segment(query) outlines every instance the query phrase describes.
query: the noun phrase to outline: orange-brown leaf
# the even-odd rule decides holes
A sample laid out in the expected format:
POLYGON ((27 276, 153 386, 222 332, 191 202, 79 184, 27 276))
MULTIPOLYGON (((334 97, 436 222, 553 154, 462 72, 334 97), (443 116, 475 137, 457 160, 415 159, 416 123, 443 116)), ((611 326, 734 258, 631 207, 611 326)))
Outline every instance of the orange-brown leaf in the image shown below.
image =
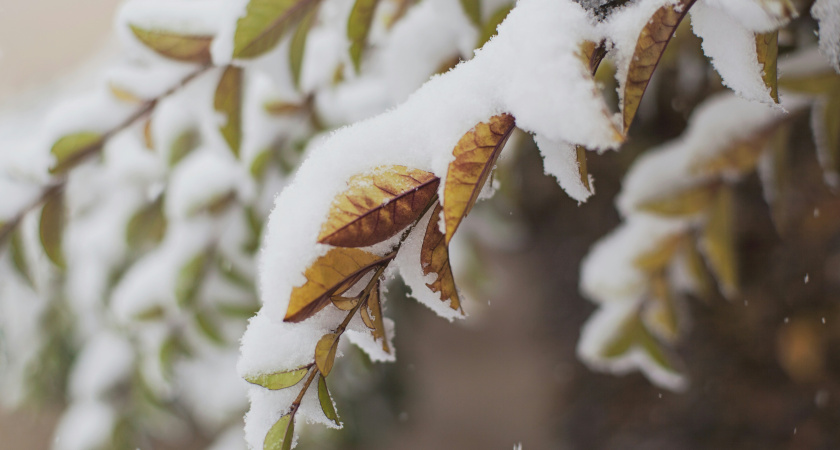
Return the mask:
POLYGON ((622 107, 624 131, 628 130, 639 107, 642 98, 655 69, 669 41, 694 0, 683 0, 675 4, 662 6, 653 15, 640 33, 628 70, 624 90, 622 107))
POLYGON ((440 231, 439 222, 442 209, 439 203, 434 210, 427 227, 421 250, 420 259, 421 266, 425 275, 432 273, 437 274, 435 282, 425 284, 434 292, 439 292, 441 301, 450 301, 450 307, 456 310, 461 308, 460 301, 451 268, 448 251, 448 246, 444 234, 440 231))
POLYGON ((606 47, 604 42, 597 43, 593 41, 585 41, 580 44, 579 54, 578 55, 583 63, 590 71, 593 76, 594 76, 602 60, 607 54, 606 47))
POLYGON ((394 254, 390 254, 383 257, 357 249, 347 248, 337 248, 331 250, 325 255, 317 259, 304 273, 307 280, 302 286, 296 287, 292 290, 290 301, 284 320, 290 322, 300 322, 310 317, 331 303, 331 296, 339 295, 351 287, 371 270, 393 258, 394 254))
POLYGON ((448 244, 464 217, 468 214, 475 203, 505 143, 515 127, 515 118, 509 114, 501 114, 490 118, 488 123, 481 122, 464 135, 453 150, 454 160, 449 166, 446 179, 443 207, 446 227, 446 240, 448 244))
POLYGON ((416 169, 410 169, 404 166, 380 166, 370 172, 352 177, 348 183, 350 187, 334 200, 327 220, 322 228, 317 242, 342 247, 363 247, 381 242, 391 237, 416 220, 425 209, 437 191, 440 181, 434 174, 416 169))
POLYGON ((779 104, 777 70, 778 44, 778 30, 767 33, 760 33, 755 35, 757 58, 758 62, 762 68, 762 77, 765 84, 770 90, 771 98, 779 104))

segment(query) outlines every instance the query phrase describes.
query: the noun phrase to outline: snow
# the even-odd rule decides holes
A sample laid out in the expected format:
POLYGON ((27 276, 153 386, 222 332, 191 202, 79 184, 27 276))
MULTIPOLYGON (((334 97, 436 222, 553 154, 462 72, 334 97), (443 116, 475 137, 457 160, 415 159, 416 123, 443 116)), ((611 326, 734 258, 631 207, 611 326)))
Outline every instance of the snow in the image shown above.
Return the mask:
POLYGON ((113 332, 105 331, 92 338, 85 346, 75 361, 69 381, 69 390, 72 397, 78 400, 93 399, 104 396, 130 375, 135 357, 131 344, 123 337, 113 332))
POLYGON ((110 442, 112 430, 116 422, 116 413, 109 405, 97 400, 87 400, 73 403, 63 415, 55 433, 54 450, 85 450, 97 448, 105 448, 110 442))
POLYGON ((584 185, 580 175, 576 147, 565 142, 556 142, 537 135, 535 139, 543 159, 545 173, 555 177, 558 183, 570 197, 580 202, 585 202, 594 192, 594 180, 591 175, 587 175, 591 190, 584 185))
POLYGON ((820 50, 829 60, 837 72, 840 72, 840 3, 835 0, 817 0, 812 7, 811 12, 812 16, 819 21, 819 46, 820 50))
MULTIPOLYGON (((796 12, 790 5, 789 0, 699 0, 699 5, 717 8, 724 11, 744 28, 752 32, 762 33, 772 31, 781 27, 797 16, 796 12)), ((698 5, 694 5, 693 11, 698 5)))

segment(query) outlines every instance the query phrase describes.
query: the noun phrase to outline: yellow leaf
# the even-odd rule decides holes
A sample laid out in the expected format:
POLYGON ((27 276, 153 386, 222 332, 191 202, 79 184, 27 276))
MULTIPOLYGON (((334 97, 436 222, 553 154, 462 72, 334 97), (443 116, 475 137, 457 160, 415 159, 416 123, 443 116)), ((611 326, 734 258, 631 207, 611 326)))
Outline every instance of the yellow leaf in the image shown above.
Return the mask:
POLYGON ((318 9, 317 5, 309 9, 300 22, 290 42, 289 51, 289 63, 293 78, 294 85, 299 88, 302 67, 307 37, 317 15, 318 9))
POLYGON ((764 83, 770 90, 771 97, 777 103, 779 103, 778 90, 777 68, 778 46, 778 30, 772 32, 755 35, 757 57, 759 63, 762 68, 762 75, 764 83))
POLYGON ((667 238, 658 243, 656 247, 649 251, 638 256, 633 263, 636 268, 645 272, 654 273, 663 270, 671 261, 685 239, 684 235, 676 235, 667 238))
POLYGON ((349 311, 356 307, 360 301, 359 297, 350 297, 336 296, 332 296, 331 299, 332 303, 339 309, 343 311, 349 311))
POLYGON ((100 150, 104 143, 104 135, 96 132, 78 132, 61 138, 55 142, 51 149, 51 153, 54 157, 54 161, 50 168, 51 173, 56 174, 65 172, 88 157, 90 155, 100 150))
POLYGON ((234 38, 233 58, 255 58, 273 49, 284 35, 296 25, 308 12, 319 4, 321 0, 250 0, 247 5, 245 15, 238 19, 234 38))
POLYGON ((351 44, 350 49, 350 55, 355 69, 358 74, 360 67, 362 54, 366 47, 373 17, 379 0, 356 0, 348 18, 347 32, 347 36, 351 44))
POLYGON ((446 229, 446 243, 448 244, 463 219, 470 211, 477 199, 501 151, 515 126, 515 118, 507 113, 491 117, 488 123, 481 122, 464 135, 453 150, 454 160, 448 167, 443 204, 446 229))
POLYGON ((718 183, 706 183, 697 185, 683 189, 679 191, 655 198, 644 202, 637 206, 638 210, 659 215, 668 216, 683 216, 696 214, 705 210, 712 204, 718 187, 718 183))
POLYGON ((576 155, 578 166, 579 176, 582 183, 585 188, 591 193, 593 192, 590 183, 587 164, 586 149, 585 147, 578 145, 576 148, 576 155))
POLYGON ((281 417, 268 431, 264 441, 263 450, 290 450, 294 439, 294 421, 292 415, 287 414, 281 417))
POLYGON ((829 93, 840 90, 840 75, 829 69, 825 72, 821 72, 804 76, 784 76, 779 79, 778 84, 781 89, 799 93, 817 95, 829 93))
POLYGON ((363 308, 363 313, 367 313, 369 311, 368 317, 371 321, 372 335, 375 341, 381 339, 383 349, 386 353, 390 353, 384 323, 381 307, 381 290, 379 281, 378 280, 370 294, 365 308, 363 308))
POLYGON ((335 248, 316 260, 305 272, 306 282, 301 286, 293 288, 287 312, 284 320, 290 322, 300 322, 312 316, 329 304, 333 295, 339 295, 351 287, 371 270, 391 260, 395 254, 390 254, 383 257, 357 249, 349 248, 335 248))
POLYGON ((711 209, 703 231, 702 239, 704 254, 708 263, 720 286, 722 291, 727 298, 732 298, 737 292, 739 280, 735 230, 734 202, 732 189, 727 187, 719 190, 711 209))
POLYGON ((628 68, 626 80, 624 86, 622 109, 624 132, 628 131, 651 77, 675 30, 687 12, 693 0, 682 0, 676 4, 666 5, 658 9, 643 28, 638 38, 636 46, 628 68))
POLYGON ((604 42, 598 43, 591 41, 585 41, 581 43, 578 55, 583 63, 590 71, 593 76, 594 76, 602 60, 606 55, 607 51, 604 42))
POLYGON ((198 35, 187 35, 161 30, 149 30, 133 25, 129 25, 135 36, 145 45, 160 55, 168 58, 186 62, 200 63, 205 64, 211 61, 210 47, 214 36, 198 35))
POLYGON ((318 383, 318 396, 321 407, 326 417, 337 425, 339 425, 338 417, 330 394, 326 382, 325 377, 321 376, 318 383))
POLYGON ((62 247, 62 240, 65 223, 65 217, 64 196, 62 192, 58 192, 47 199, 42 209, 39 230, 41 243, 49 259, 57 266, 62 269, 66 266, 62 247))
POLYGON ((481 28, 481 32, 477 43, 476 48, 480 48, 490 40, 490 38, 496 34, 497 27, 503 22, 514 6, 514 3, 509 3, 501 6, 491 14, 487 21, 481 28))
POLYGON ((434 174, 420 170, 407 168, 403 166, 380 166, 367 173, 349 178, 348 189, 336 197, 319 235, 318 242, 341 247, 365 247, 381 242, 391 237, 416 220, 436 194, 440 180, 434 174))
POLYGON ((245 380, 253 384, 259 385, 271 390, 277 390, 287 388, 295 385, 303 379, 309 371, 309 367, 304 367, 292 370, 252 376, 246 376, 245 380))
POLYGON ((225 116, 225 124, 220 127, 220 131, 234 155, 238 157, 239 153, 242 135, 241 123, 242 107, 242 83, 243 73, 242 69, 234 66, 227 66, 223 72, 215 92, 214 101, 214 109, 225 116))
POLYGON ((441 301, 449 301, 452 309, 456 310, 461 309, 460 301, 451 268, 447 243, 444 235, 440 230, 439 224, 442 207, 438 204, 433 212, 425 233, 420 255, 420 262, 424 275, 435 273, 437 277, 434 282, 425 284, 434 292, 439 292, 441 301))
POLYGON ((463 11, 472 24, 476 26, 477 28, 481 28, 481 0, 459 0, 461 6, 463 11))
POLYGON ((315 352, 315 362, 323 377, 328 376, 334 364, 338 342, 339 342, 339 334, 331 333, 323 336, 316 345, 315 352))

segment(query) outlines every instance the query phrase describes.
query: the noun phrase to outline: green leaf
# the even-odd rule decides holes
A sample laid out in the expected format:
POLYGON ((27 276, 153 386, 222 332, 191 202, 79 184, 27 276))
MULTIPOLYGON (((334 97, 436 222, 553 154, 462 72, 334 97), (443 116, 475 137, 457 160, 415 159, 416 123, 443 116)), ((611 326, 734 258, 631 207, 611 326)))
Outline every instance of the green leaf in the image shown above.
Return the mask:
POLYGON ((661 345, 645 326, 638 316, 632 315, 626 322, 621 325, 621 329, 616 335, 605 347, 602 352, 602 355, 607 358, 617 358, 623 356, 629 351, 635 348, 639 348, 649 355, 656 364, 670 372, 677 372, 661 345))
POLYGON ((251 164, 250 169, 252 177, 259 181, 262 180, 264 174, 266 169, 271 161, 273 154, 274 153, 272 149, 267 149, 258 153, 254 158, 251 164))
POLYGON ((10 245, 10 253, 14 267, 21 276, 29 285, 34 287, 34 282, 31 275, 28 262, 23 244, 21 233, 19 227, 11 234, 10 245))
POLYGON ((254 376, 246 376, 245 380, 253 384, 259 385, 271 390, 279 390, 293 386, 300 382, 306 375, 309 371, 309 367, 304 367, 290 371, 276 372, 268 374, 262 374, 254 376))
POLYGON ((325 415, 329 420, 333 421, 336 425, 340 425, 336 411, 330 394, 327 387, 325 377, 321 376, 318 383, 318 395, 320 404, 325 415))
POLYGON ((87 156, 101 149, 104 143, 104 137, 101 133, 84 131, 68 135, 61 138, 55 142, 51 149, 51 153, 55 159, 50 168, 50 173, 57 174, 62 173, 73 167, 80 162, 87 156))
POLYGON ((65 268, 65 261, 62 246, 62 240, 65 223, 65 215, 64 198, 63 193, 59 192, 49 197, 45 203, 42 210, 39 229, 40 237, 41 242, 46 254, 53 263, 60 268, 65 268))
POLYGON ((163 196, 160 196, 158 199, 142 208, 133 215, 129 221, 126 228, 126 240, 130 248, 135 249, 139 249, 145 244, 155 244, 160 242, 164 237, 167 227, 167 222, 163 210, 163 196))
POLYGON ((198 326, 199 331, 213 343, 220 346, 225 345, 225 340, 218 325, 204 312, 197 312, 194 317, 196 325, 198 326))
POLYGON ((155 305, 133 315, 133 320, 144 321, 153 321, 163 319, 165 315, 165 311, 161 305, 155 305))
POLYGON ((223 72, 215 92, 214 101, 214 109, 225 116, 226 120, 225 124, 219 128, 222 135, 235 156, 239 156, 242 134, 241 122, 242 118, 243 74, 243 69, 233 66, 227 66, 223 72))
POLYGON ((323 336, 316 345, 315 354, 315 361, 319 370, 323 376, 328 376, 333 366, 336 354, 337 346, 339 339, 339 334, 331 333, 323 336))
POLYGON ((191 152, 200 145, 200 137, 197 130, 190 128, 177 136, 173 141, 170 148, 169 159, 169 166, 173 167, 191 152))
POLYGON ((202 35, 187 35, 161 30, 152 30, 144 29, 134 25, 129 25, 135 36, 145 45, 160 55, 172 59, 185 62, 190 62, 206 64, 211 61, 210 47, 214 36, 202 35))
POLYGON ((263 449, 266 450, 290 450, 291 448, 294 437, 294 422, 291 415, 285 415, 278 420, 269 430, 266 436, 263 449))
POLYGON ((254 289, 254 281, 250 278, 236 269, 231 262, 219 256, 216 261, 219 272, 223 278, 232 284, 242 288, 252 293, 254 289))
POLYGON ((374 14, 379 0, 356 0, 349 16, 347 31, 347 36, 351 44, 350 49, 350 55, 357 74, 360 70, 361 59, 366 46, 374 14))
POLYGON ((260 56, 273 49, 284 35, 310 11, 319 4, 321 0, 250 0, 246 8, 246 14, 237 21, 234 41, 233 58, 254 58, 260 56))
POLYGON ((182 307, 187 307, 195 304, 195 298, 199 289, 202 280, 207 268, 207 253, 201 252, 186 263, 181 269, 179 273, 175 288, 175 294, 178 304, 182 307))
POLYGON ((717 279, 723 294, 730 299, 738 292, 739 277, 735 229, 735 212, 734 196, 731 188, 726 187, 720 189, 710 210, 708 218, 703 231, 702 239, 704 254, 711 270, 717 279))
POLYGON ((462 8, 465 14, 476 27, 480 29, 482 28, 481 11, 481 4, 480 0, 459 0, 462 8))
POLYGON ((168 377, 172 374, 173 367, 175 360, 178 356, 189 354, 188 350, 184 343, 176 336, 169 336, 162 344, 159 353, 159 357, 163 373, 168 377))
POLYGON ((292 74, 295 87, 299 87, 302 67, 307 37, 317 15, 318 9, 316 4, 316 7, 311 8, 302 19, 291 39, 289 51, 289 63, 292 74))
POLYGON ((481 28, 480 36, 477 43, 476 48, 480 48, 489 41, 492 36, 496 34, 497 27, 502 23, 514 6, 512 2, 511 4, 504 5, 494 11, 485 24, 481 28))
POLYGON ((231 304, 223 303, 216 306, 219 313, 225 316, 237 319, 249 319, 255 315, 260 309, 260 305, 255 303, 250 305, 231 304))

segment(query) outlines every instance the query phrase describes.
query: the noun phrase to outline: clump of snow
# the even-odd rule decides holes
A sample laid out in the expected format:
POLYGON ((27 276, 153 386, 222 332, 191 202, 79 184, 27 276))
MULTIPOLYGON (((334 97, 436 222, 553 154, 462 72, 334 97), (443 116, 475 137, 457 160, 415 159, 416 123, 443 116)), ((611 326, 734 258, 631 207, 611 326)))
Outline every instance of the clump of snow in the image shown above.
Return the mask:
POLYGON ((812 16, 819 21, 819 46, 820 50, 829 60, 836 71, 840 73, 840 3, 835 0, 817 0, 812 7, 811 12, 812 16))
POLYGON ((594 192, 594 180, 592 176, 587 174, 589 185, 589 189, 583 182, 580 175, 580 168, 577 159, 577 152, 576 147, 565 142, 552 141, 537 134, 535 139, 543 159, 545 173, 554 176, 559 184, 570 197, 580 202, 585 202, 594 192))
POLYGON ((70 395, 78 399, 92 399, 102 396, 119 383, 131 373, 134 357, 134 353, 131 345, 125 338, 114 333, 105 331, 99 334, 86 343, 84 348, 75 361, 69 382, 70 395))
POLYGON ((116 421, 116 414, 112 407, 98 400, 87 400, 73 403, 63 415, 56 430, 53 448, 57 450, 86 450, 96 448, 106 448, 110 443, 112 430, 116 421))

